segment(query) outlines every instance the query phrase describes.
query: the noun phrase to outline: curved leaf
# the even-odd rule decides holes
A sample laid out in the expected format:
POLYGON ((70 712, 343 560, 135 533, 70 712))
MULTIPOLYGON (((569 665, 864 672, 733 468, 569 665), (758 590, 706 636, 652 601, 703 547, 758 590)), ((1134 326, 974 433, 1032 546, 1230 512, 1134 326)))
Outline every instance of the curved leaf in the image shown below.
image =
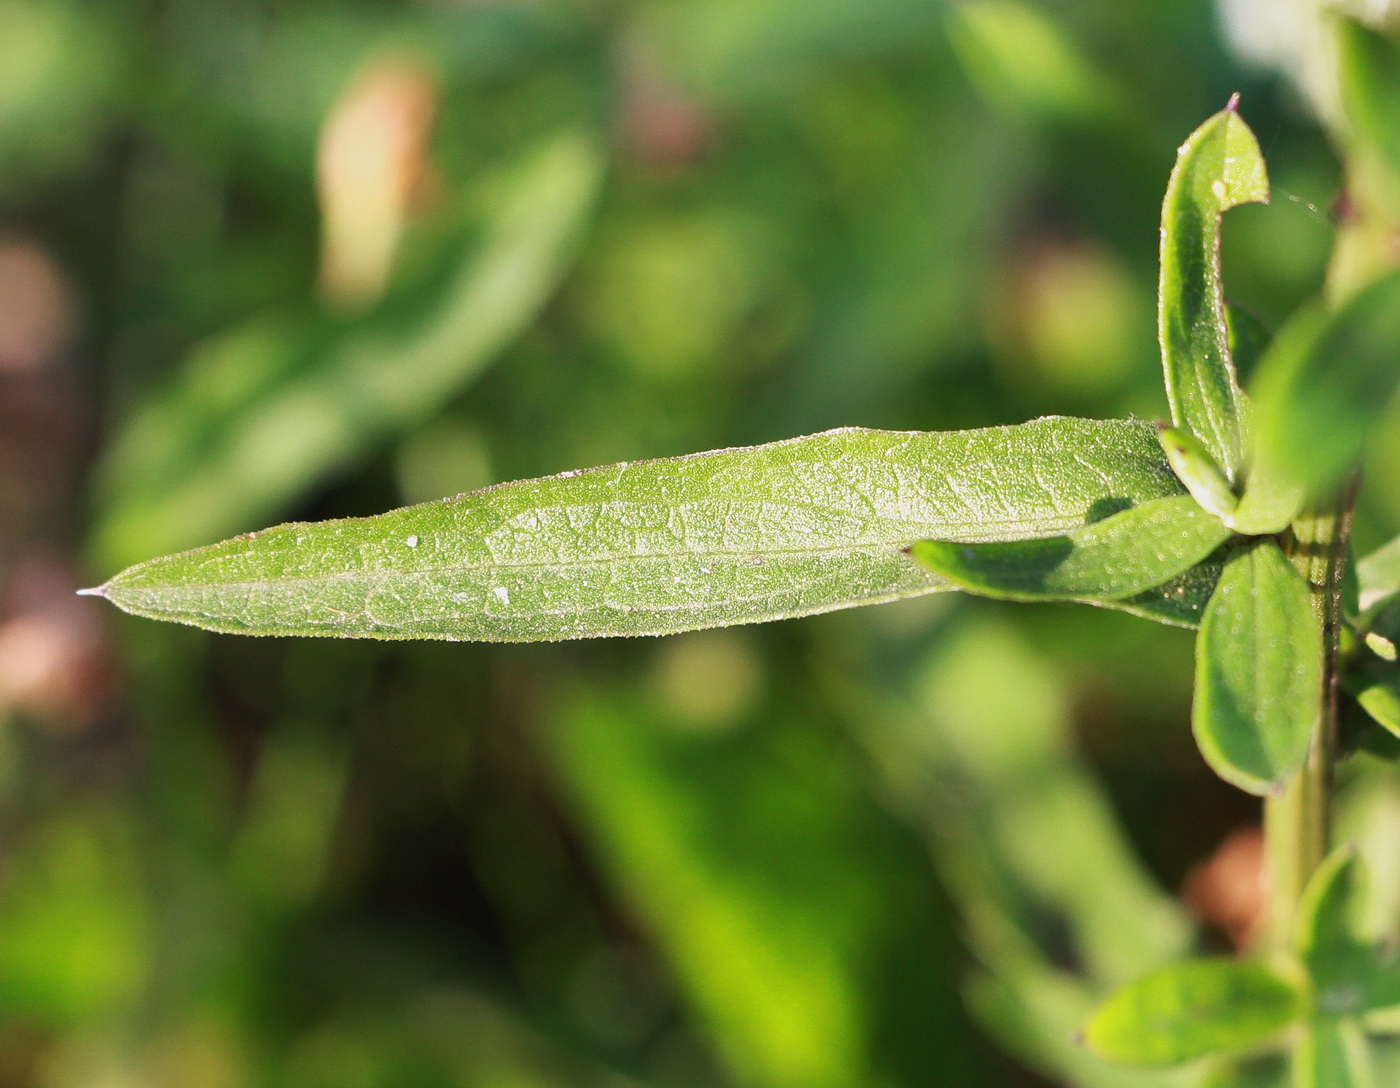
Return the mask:
POLYGON ((1013 427, 946 433, 841 430, 767 445, 620 465, 513 483, 363 519, 287 525, 139 565, 113 578, 100 592, 129 612, 237 633, 516 641, 662 633, 801 615, 952 588, 906 554, 909 543, 930 536, 963 541, 1007 540, 1060 533, 1113 510, 1180 493, 1148 424, 1048 418, 1013 427))
POLYGON ((1168 184, 1162 212, 1159 300, 1159 331, 1166 386, 1173 422, 1201 439, 1217 462, 1231 478, 1244 457, 1244 400, 1232 362, 1220 267, 1220 219, 1225 211, 1241 204, 1269 200, 1267 173, 1254 135, 1235 111, 1233 99, 1229 107, 1208 119, 1182 145, 1168 184))
POLYGON ((1316 305, 1296 315, 1280 333, 1260 364, 1254 388, 1254 452, 1241 512, 1251 503, 1251 490, 1257 487, 1276 492, 1290 488, 1311 497, 1339 484, 1356 463, 1369 430, 1380 420, 1400 383, 1400 272, 1392 272, 1375 281, 1327 316, 1316 305))
POLYGON ((1322 635, 1307 582, 1296 572, 1273 539, 1264 539, 1242 549, 1229 559, 1202 620, 1196 651, 1196 675, 1192 722, 1197 742, 1208 763, 1221 777, 1249 793, 1265 794, 1279 787, 1304 760, 1320 710, 1322 694, 1322 635))

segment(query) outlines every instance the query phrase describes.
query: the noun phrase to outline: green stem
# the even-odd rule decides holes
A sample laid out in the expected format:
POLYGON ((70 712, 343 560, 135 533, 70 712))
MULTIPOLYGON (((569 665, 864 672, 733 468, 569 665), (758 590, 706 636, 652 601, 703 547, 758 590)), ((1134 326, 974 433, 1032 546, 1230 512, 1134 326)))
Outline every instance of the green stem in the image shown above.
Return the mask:
POLYGON ((1324 681, 1316 731, 1308 758, 1298 775, 1278 795, 1265 799, 1264 820, 1269 896, 1268 940, 1278 950, 1290 940, 1296 908, 1309 879, 1325 857, 1330 844, 1330 808, 1337 725, 1337 656, 1341 621, 1341 593, 1355 492, 1354 485, 1339 499, 1303 512, 1283 539, 1284 548, 1297 569, 1312 585, 1314 606, 1324 633, 1324 681))

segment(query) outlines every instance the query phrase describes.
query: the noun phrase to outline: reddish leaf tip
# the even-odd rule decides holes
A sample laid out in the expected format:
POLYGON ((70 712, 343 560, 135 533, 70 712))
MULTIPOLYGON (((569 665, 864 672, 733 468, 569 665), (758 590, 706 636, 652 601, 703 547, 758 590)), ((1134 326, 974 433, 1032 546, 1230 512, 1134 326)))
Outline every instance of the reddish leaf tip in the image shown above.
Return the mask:
POLYGON ((1238 107, 1241 97, 1239 92, 1235 92, 1231 96, 1225 108, 1228 112, 1238 112, 1238 107))

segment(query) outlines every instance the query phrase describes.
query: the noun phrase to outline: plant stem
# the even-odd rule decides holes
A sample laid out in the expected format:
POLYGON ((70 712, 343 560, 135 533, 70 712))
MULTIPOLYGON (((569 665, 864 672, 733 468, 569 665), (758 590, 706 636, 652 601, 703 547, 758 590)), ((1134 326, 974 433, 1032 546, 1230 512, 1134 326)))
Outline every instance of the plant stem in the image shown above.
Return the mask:
POLYGON ((1305 765, 1280 794, 1265 799, 1264 820, 1269 907, 1268 942, 1277 951, 1290 941, 1297 906, 1310 877, 1323 860, 1330 845, 1330 808, 1337 725, 1337 652, 1342 615, 1341 594, 1355 493, 1354 484, 1338 499, 1304 511, 1283 538, 1284 548, 1294 565, 1312 586, 1314 606, 1323 629, 1324 665, 1322 694, 1315 735, 1305 765))

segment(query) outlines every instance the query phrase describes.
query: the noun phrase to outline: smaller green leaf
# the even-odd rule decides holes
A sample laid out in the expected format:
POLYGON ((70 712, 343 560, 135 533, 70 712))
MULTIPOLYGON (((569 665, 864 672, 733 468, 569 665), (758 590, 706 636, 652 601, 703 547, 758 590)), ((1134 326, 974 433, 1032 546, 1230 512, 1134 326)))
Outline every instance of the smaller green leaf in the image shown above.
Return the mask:
POLYGON ((1251 793, 1266 794, 1280 787, 1305 758, 1321 705, 1323 644, 1319 621, 1312 607, 1310 588, 1272 539, 1263 539, 1239 550, 1229 559, 1203 618, 1196 648, 1196 676, 1192 718, 1197 743, 1208 763, 1223 779, 1251 793))
POLYGON ((1314 305, 1294 317, 1280 332, 1261 363, 1254 387, 1254 449, 1240 514, 1251 508, 1251 490, 1260 490, 1264 499, 1293 491, 1314 497, 1338 485, 1353 468, 1369 431, 1380 420, 1400 382, 1400 274, 1397 270, 1378 279, 1329 315, 1314 305))
POLYGON ((1220 267, 1220 220, 1225 211, 1243 203, 1269 201, 1269 187, 1264 162, 1254 135, 1234 109, 1235 101, 1201 125, 1180 148, 1163 203, 1159 295, 1159 333, 1167 392, 1174 423, 1198 436, 1231 478, 1243 459, 1245 398, 1239 386, 1231 354, 1220 267))
POLYGON ((1294 1050, 1292 1088, 1375 1088, 1376 1083, 1369 1044, 1359 1023, 1352 1019, 1317 1018, 1310 1022, 1294 1050))
POLYGON ((1061 535, 1020 541, 981 543, 919 541, 910 551, 919 563, 962 588, 988 596, 1017 600, 1121 600, 1157 586, 1199 563, 1231 535, 1219 520, 1200 508, 1188 494, 1150 501, 1061 535))
POLYGON ((1227 478, 1203 444, 1189 433, 1178 428, 1162 427, 1158 433, 1158 440, 1174 472, 1201 508, 1221 519, 1228 525, 1238 502, 1227 478))
POLYGON ((1356 572, 1359 584, 1358 604, 1362 610, 1369 610, 1384 599, 1400 593, 1400 535, 1361 559, 1356 565, 1356 572))
POLYGON ((1395 37, 1379 33, 1353 19, 1341 18, 1337 24, 1338 72, 1342 104, 1353 135, 1361 140, 1390 165, 1391 170, 1400 175, 1400 44, 1395 37))
POLYGON ((1220 958, 1189 961, 1153 973, 1117 991, 1094 1014, 1084 1031, 1085 1044, 1104 1060, 1135 1065, 1171 1065, 1212 1054, 1238 1051, 1261 1043, 1298 1018, 1301 1002, 1294 984, 1261 963, 1220 958))
POLYGON ((1391 733, 1400 738, 1400 677, 1384 680, 1368 678, 1354 688, 1355 699, 1372 719, 1391 733))
POLYGON ((1295 944, 1300 958, 1309 971, 1313 983, 1315 1007, 1319 1013, 1329 1016, 1352 1015, 1361 1012, 1365 1004, 1362 985, 1372 954, 1369 944, 1360 936, 1357 918, 1360 901, 1361 864, 1351 846, 1342 846, 1333 852, 1315 872, 1309 882, 1300 906, 1295 944))

